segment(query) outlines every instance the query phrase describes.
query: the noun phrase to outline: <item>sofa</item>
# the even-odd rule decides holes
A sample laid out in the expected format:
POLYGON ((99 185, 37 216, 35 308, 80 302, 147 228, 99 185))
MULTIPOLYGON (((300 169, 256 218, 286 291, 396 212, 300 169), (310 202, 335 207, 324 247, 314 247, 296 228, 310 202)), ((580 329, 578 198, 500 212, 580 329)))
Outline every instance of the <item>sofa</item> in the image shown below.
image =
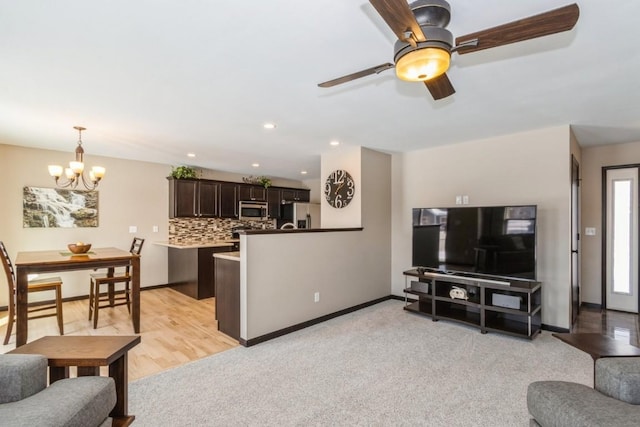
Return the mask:
POLYGON ((589 427, 604 426, 611 427, 640 426, 640 357, 611 357, 597 359, 595 363, 594 389, 582 384, 560 381, 540 381, 529 384, 527 392, 527 406, 532 418, 529 425, 539 427, 589 427))
POLYGON ((110 426, 112 421, 109 414, 116 404, 116 392, 114 380, 109 377, 82 377, 59 380, 47 387, 47 358, 41 355, 4 354, 0 356, 0 423, 3 427, 26 426, 53 427, 75 427, 110 426))

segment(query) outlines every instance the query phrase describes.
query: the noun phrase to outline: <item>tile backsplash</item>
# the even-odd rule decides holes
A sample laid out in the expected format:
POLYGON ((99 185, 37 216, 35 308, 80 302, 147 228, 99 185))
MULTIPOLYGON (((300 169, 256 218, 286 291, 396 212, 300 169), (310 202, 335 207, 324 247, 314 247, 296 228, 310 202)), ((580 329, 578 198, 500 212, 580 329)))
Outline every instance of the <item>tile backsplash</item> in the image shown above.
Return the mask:
POLYGON ((189 244, 202 243, 214 241, 227 240, 232 238, 232 228, 239 226, 250 226, 257 229, 276 229, 275 220, 259 221, 243 221, 227 218, 171 218, 169 221, 169 243, 174 244, 189 244))

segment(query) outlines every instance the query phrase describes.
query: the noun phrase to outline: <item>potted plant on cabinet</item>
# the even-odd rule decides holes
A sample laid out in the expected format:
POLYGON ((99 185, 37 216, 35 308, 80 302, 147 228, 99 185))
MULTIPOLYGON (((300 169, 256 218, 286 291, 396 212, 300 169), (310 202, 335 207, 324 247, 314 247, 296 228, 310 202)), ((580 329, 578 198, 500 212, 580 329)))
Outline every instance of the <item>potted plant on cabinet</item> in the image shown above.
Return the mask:
POLYGON ((263 186, 265 188, 267 188, 271 186, 271 179, 268 178, 264 176, 261 176, 257 178, 259 184, 263 186))
POLYGON ((176 179, 193 179, 197 178, 197 174, 195 169, 191 167, 187 166, 172 167, 171 173, 170 177, 176 179))
POLYGON ((251 175, 247 177, 243 177, 243 182, 248 184, 257 185, 263 186, 265 188, 269 188, 272 184, 272 183, 271 179, 265 176, 261 176, 255 177, 251 175))

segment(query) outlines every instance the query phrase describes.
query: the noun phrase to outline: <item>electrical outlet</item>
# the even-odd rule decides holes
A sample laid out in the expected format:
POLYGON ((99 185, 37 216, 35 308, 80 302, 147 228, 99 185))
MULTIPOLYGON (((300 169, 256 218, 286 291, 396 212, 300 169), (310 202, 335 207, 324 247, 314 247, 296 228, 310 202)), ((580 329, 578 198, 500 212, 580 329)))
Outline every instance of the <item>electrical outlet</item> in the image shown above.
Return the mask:
POLYGON ((137 231, 137 226, 132 225, 134 226, 129 226, 129 233, 136 233, 137 231))
POLYGON ((462 203, 462 196, 458 195, 455 198, 455 204, 457 205, 461 205, 462 203))
POLYGON ((462 198, 462 204, 464 205, 468 205, 469 203, 469 196, 467 195, 463 195, 462 198))
POLYGON ((590 236, 595 236, 596 234, 596 228, 594 227, 586 227, 585 230, 585 235, 590 236))
POLYGON ((158 226, 156 225, 155 224, 152 228, 152 231, 155 233, 157 233, 159 230, 158 226))
POLYGON ((320 301, 320 294, 319 292, 315 292, 314 295, 314 302, 316 303, 320 301))

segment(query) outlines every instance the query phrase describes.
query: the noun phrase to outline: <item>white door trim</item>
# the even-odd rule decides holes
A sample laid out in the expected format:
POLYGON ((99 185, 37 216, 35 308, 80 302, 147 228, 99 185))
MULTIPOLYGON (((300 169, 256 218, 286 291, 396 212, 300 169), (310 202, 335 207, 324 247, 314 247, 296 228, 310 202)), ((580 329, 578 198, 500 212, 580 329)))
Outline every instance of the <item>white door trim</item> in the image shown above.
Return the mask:
POLYGON ((606 226, 605 241, 606 256, 605 277, 606 301, 606 308, 610 309, 638 313, 638 167, 629 167, 627 168, 607 169, 605 173, 606 192, 605 207, 606 226), (616 189, 624 192, 619 195, 630 196, 630 206, 622 206, 622 212, 615 216, 613 202, 616 195, 616 189), (629 288, 623 291, 614 289, 615 284, 626 283, 628 279, 629 288), (625 254, 614 261, 614 253, 628 253, 628 259, 625 254), (613 228, 620 224, 617 229, 622 230, 622 234, 616 234, 613 228), (627 226, 630 231, 625 231, 627 226))

